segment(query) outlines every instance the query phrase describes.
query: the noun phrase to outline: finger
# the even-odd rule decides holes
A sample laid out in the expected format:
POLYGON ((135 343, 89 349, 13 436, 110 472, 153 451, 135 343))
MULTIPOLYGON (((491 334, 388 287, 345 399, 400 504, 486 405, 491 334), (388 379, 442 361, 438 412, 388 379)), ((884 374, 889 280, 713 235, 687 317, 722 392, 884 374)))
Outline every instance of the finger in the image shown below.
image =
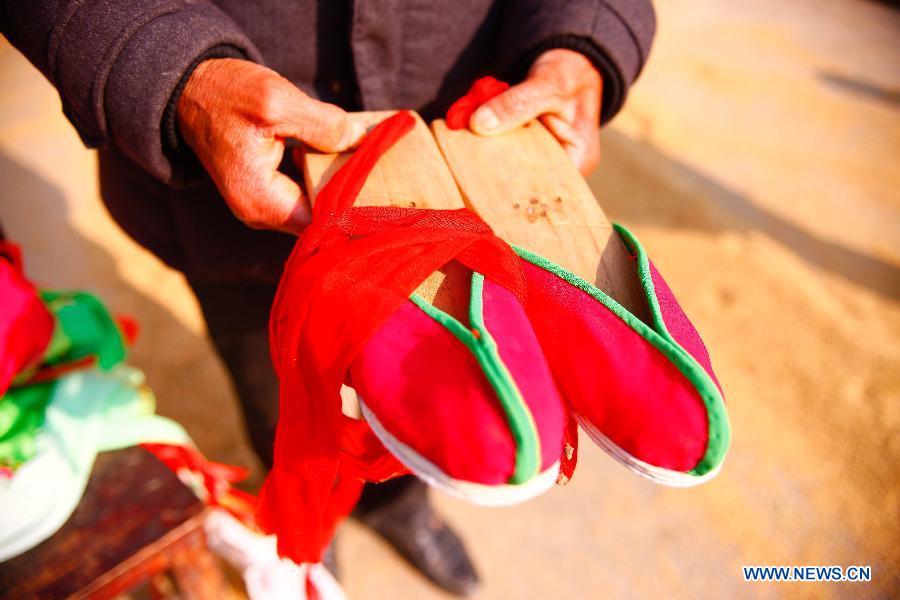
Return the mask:
POLYGON ((267 229, 299 234, 311 221, 309 206, 302 190, 296 183, 283 174, 277 173, 266 183, 265 188, 252 197, 245 196, 241 205, 231 205, 233 211, 244 224, 253 229, 267 229))
POLYGON ((237 191, 235 196, 240 195, 240 201, 229 200, 229 205, 236 216, 249 227, 256 229, 272 229, 297 234, 310 222, 311 216, 308 202, 299 185, 284 174, 276 171, 269 177, 247 185, 244 190, 237 191))
POLYGON ((572 161, 583 175, 588 174, 598 165, 600 154, 599 138, 597 128, 588 124, 575 125, 555 115, 542 115, 541 120, 551 133, 560 143, 572 161))
POLYGON ((555 138, 563 145, 578 143, 580 132, 570 123, 557 115, 548 114, 540 116, 540 120, 555 138))
POLYGON ((583 176, 589 175, 598 166, 600 159, 600 151, 599 138, 592 137, 572 144, 567 143, 563 145, 564 150, 583 176))
POLYGON ((305 174, 304 155, 304 148, 297 146, 292 149, 291 157, 294 164, 300 172, 305 174))
POLYGON ((581 97, 574 122, 576 129, 582 132, 580 138, 584 140, 583 155, 580 168, 583 174, 587 175, 595 169, 601 160, 600 129, 599 125, 600 119, 600 92, 599 88, 586 94, 581 97))
POLYGON ((543 78, 531 78, 511 88, 482 105, 473 115, 470 121, 471 130, 480 135, 492 135, 502 133, 518 127, 542 114, 556 112, 561 110, 563 102, 561 97, 551 85, 543 78))
POLYGON ((272 229, 298 234, 311 220, 310 208, 306 197, 299 185, 277 169, 283 154, 284 147, 282 142, 272 140, 267 144, 255 146, 253 151, 239 158, 235 166, 223 172, 220 190, 233 213, 249 227, 257 229, 272 229))
POLYGON ((596 132, 587 138, 587 144, 581 149, 581 153, 576 162, 582 175, 586 176, 595 170, 599 163, 601 158, 601 147, 598 133, 596 132))
POLYGON ((271 211, 271 222, 270 227, 277 230, 297 235, 311 222, 311 211, 308 199, 298 184, 284 174, 276 171, 271 182, 269 190, 270 201, 268 205, 271 211))
POLYGON ((274 109, 278 117, 275 121, 275 135, 297 139, 323 152, 341 152, 355 145, 365 133, 365 127, 358 121, 349 117, 347 112, 335 105, 315 100, 295 88, 292 93, 276 101, 285 104, 274 109))

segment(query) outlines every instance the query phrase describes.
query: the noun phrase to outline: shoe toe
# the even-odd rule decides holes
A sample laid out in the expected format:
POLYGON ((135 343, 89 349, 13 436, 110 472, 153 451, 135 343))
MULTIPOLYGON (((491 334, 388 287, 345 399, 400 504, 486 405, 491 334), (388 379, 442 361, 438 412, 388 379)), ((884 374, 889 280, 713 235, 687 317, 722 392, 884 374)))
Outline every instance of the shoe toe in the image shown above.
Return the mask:
POLYGON ((509 291, 485 281, 479 322, 473 324, 472 339, 467 344, 413 302, 405 303, 371 338, 351 367, 351 378, 367 410, 377 419, 379 428, 407 447, 441 471, 441 475, 456 480, 493 486, 524 482, 556 465, 562 446, 563 414, 562 402, 541 349, 523 308, 509 291), (528 451, 532 471, 522 476, 522 455, 528 451))
POLYGON ((530 292, 528 310, 565 399, 595 441, 601 436, 607 440, 633 457, 656 467, 682 472, 690 471, 702 460, 707 450, 709 431, 707 409, 702 397, 671 358, 635 331, 635 327, 648 326, 623 319, 590 294, 539 266, 523 261, 530 292))
POLYGON ((514 469, 515 444, 508 430, 502 409, 493 398, 493 391, 481 372, 478 362, 457 339, 412 303, 407 301, 372 337, 352 365, 350 372, 353 384, 365 404, 377 417, 381 425, 392 436, 456 479, 487 484, 501 484, 507 481, 514 469))

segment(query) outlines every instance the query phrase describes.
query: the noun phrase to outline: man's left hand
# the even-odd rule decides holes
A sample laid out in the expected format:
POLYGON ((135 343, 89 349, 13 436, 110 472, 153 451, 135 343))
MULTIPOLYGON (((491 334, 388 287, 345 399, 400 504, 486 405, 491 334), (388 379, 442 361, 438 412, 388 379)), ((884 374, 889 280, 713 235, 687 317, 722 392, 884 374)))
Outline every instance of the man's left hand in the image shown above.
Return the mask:
POLYGON ((599 118, 602 93, 602 80, 599 73, 584 55, 568 49, 552 49, 540 55, 532 65, 526 79, 481 106, 472 116, 470 127, 476 133, 482 135, 495 135, 515 128, 538 117, 559 142, 582 173, 586 175, 596 167, 600 159, 599 130, 599 118))

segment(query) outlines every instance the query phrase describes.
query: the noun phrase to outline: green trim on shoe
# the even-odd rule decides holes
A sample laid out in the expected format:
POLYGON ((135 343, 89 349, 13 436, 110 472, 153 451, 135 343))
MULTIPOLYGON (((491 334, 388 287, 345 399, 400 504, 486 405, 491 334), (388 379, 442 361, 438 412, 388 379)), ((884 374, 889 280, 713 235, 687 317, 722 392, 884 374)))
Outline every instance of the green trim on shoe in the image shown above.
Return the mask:
POLYGON ((499 354, 497 343, 485 325, 483 311, 483 294, 484 276, 473 271, 470 291, 469 316, 472 329, 468 328, 451 315, 433 305, 415 292, 410 296, 410 300, 436 322, 445 328, 467 347, 479 364, 490 385, 495 391, 506 416, 516 448, 514 471, 508 482, 515 485, 526 483, 540 473, 541 461, 540 441, 533 416, 512 376, 499 354))
POLYGON ((647 299, 653 321, 653 328, 643 322, 599 288, 549 260, 521 247, 513 246, 518 255, 525 260, 552 273, 596 299, 671 361, 696 389, 706 407, 708 418, 708 442, 705 454, 688 475, 699 477, 707 475, 721 466, 730 444, 730 426, 722 396, 717 386, 699 363, 671 336, 664 323, 652 280, 648 258, 644 249, 634 235, 621 225, 614 224, 615 230, 638 258, 638 276, 647 299))

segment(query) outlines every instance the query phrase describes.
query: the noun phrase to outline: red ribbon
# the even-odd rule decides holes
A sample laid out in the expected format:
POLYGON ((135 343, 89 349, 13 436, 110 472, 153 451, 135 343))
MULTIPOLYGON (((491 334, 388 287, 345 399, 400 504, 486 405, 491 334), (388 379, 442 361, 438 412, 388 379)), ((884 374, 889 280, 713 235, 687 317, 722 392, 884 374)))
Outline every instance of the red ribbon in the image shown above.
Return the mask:
POLYGON ((446 116, 446 124, 452 130, 468 128, 472 114, 484 103, 502 93, 510 87, 508 83, 500 81, 492 77, 488 76, 479 79, 474 83, 466 95, 457 100, 449 109, 446 116))
POLYGON ((352 207, 356 197, 379 157, 416 124, 409 112, 401 112, 378 125, 318 195, 313 211, 313 220, 296 245, 286 265, 273 306, 270 323, 270 350, 280 382, 280 414, 275 443, 274 466, 261 492, 258 521, 265 530, 277 534, 279 553, 297 562, 318 562, 339 521, 352 510, 365 481, 382 481, 408 471, 386 451, 365 423, 343 416, 339 392, 351 363, 370 337, 432 272, 454 259, 524 298, 525 284, 518 258, 507 244, 495 236, 489 226, 468 209, 439 210, 387 207, 352 207))

